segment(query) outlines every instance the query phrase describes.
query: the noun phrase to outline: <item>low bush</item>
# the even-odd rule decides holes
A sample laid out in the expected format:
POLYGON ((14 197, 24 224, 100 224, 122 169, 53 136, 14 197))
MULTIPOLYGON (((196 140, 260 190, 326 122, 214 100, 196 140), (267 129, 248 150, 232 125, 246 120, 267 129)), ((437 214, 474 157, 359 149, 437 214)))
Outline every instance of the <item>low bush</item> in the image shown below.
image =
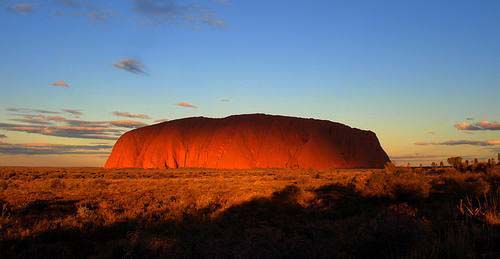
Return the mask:
POLYGON ((477 197, 489 192, 491 187, 490 183, 485 180, 482 175, 478 174, 465 174, 457 173, 451 175, 444 178, 446 188, 448 193, 460 197, 477 197))
POLYGON ((398 171, 394 173, 381 172, 379 173, 373 173, 368 179, 364 190, 361 190, 365 195, 374 197, 385 198, 389 198, 394 200, 411 201, 428 198, 430 192, 431 186, 428 180, 423 176, 410 172, 402 172, 398 171))

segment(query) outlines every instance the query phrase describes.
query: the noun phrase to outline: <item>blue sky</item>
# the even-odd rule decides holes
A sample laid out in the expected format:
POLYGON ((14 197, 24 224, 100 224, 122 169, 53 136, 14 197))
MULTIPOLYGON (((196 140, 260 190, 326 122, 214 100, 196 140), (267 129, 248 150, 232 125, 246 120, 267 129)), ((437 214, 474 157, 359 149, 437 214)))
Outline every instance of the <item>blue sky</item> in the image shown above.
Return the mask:
POLYGON ((232 114, 261 112, 332 120, 376 132, 384 148, 394 160, 402 162, 426 163, 453 155, 484 158, 495 157, 499 149, 500 81, 500 1, 254 1, 218 0, 193 1, 149 0, 118 0, 114 1, 68 0, 26 1, 0 0, 0 57, 0 90, 0 165, 72 165, 101 166, 117 134, 134 127, 161 119, 173 119, 192 116, 222 117, 232 114), (98 128, 113 129, 113 137, 96 139, 84 138, 76 126, 88 126, 90 122, 101 122, 98 128), (147 115, 149 119, 112 115, 115 111, 147 115), (40 119, 51 123, 27 131, 19 126, 38 125, 40 119), (41 109, 58 113, 48 114, 32 110, 12 111, 19 108, 41 109), (61 109, 79 110, 82 114, 73 117, 61 109), (196 107, 178 106, 182 101, 196 107), (131 125, 122 128, 124 119, 131 125), (63 117, 56 120, 47 116, 63 117))

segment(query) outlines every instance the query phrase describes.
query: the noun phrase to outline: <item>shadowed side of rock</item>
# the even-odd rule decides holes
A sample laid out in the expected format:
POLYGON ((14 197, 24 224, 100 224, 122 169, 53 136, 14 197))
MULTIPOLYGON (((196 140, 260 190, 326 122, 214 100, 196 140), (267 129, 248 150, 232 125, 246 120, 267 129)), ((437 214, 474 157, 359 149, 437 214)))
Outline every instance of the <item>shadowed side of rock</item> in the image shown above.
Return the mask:
POLYGON ((329 121, 321 120, 259 114, 232 116, 220 119, 215 119, 200 117, 175 120, 141 128, 125 133, 117 142, 105 166, 107 168, 210 168, 231 169, 280 168, 326 169, 337 168, 381 168, 389 159, 373 132, 352 128, 342 124, 329 121))

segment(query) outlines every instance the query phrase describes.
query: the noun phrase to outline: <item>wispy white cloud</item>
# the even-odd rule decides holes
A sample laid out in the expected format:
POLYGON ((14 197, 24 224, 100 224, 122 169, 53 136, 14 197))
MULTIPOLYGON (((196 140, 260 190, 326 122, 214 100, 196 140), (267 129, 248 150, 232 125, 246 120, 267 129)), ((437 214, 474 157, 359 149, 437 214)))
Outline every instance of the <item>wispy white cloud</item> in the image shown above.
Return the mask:
POLYGON ((59 116, 48 116, 40 114, 35 115, 27 114, 16 114, 17 118, 11 119, 11 121, 21 122, 25 123, 41 125, 51 125, 55 123, 53 122, 63 122, 67 121, 65 117, 59 116))
POLYGON ((108 127, 87 127, 79 126, 57 125, 48 125, 20 124, 0 123, 0 129, 7 131, 21 132, 51 136, 71 138, 90 139, 104 139, 113 140, 117 138, 117 135, 124 132, 121 130, 108 127))
POLYGON ((116 111, 112 113, 112 114, 119 117, 135 118, 142 119, 151 119, 151 117, 145 114, 133 114, 128 112, 124 112, 116 111))
POLYGON ((60 114, 60 112, 54 111, 45 110, 41 109, 21 108, 7 108, 6 110, 10 112, 30 113, 34 113, 51 114, 60 114))
MULTIPOLYGON (((21 132, 51 136, 71 138, 90 139, 100 139, 113 140, 122 134, 127 129, 142 127, 148 125, 142 121, 124 120, 102 121, 91 121, 76 119, 71 119, 60 116, 51 111, 32 109, 10 108, 11 111, 20 112, 38 112, 38 114, 26 113, 15 113, 10 120, 18 123, 6 123, 0 122, 0 129, 6 131, 21 132)), ((79 110, 65 109, 65 113, 74 114, 78 116, 82 114, 79 110)))
POLYGON ((17 122, 33 124, 38 125, 53 125, 53 123, 48 121, 46 121, 35 119, 28 119, 18 118, 16 119, 11 119, 11 121, 13 121, 17 122))
POLYGON ((147 124, 142 122, 129 120, 118 120, 114 121, 110 121, 110 124, 117 127, 126 128, 137 128, 146 126, 147 124))
POLYGON ((15 115, 26 117, 28 117, 25 115, 34 114, 38 114, 36 115, 31 115, 36 117, 43 118, 39 115, 44 114, 61 114, 62 112, 72 115, 72 116, 77 117, 83 115, 83 114, 84 113, 79 110, 75 109, 64 109, 60 110, 63 112, 46 110, 41 109, 21 108, 7 108, 6 110, 10 112, 19 113, 15 115))

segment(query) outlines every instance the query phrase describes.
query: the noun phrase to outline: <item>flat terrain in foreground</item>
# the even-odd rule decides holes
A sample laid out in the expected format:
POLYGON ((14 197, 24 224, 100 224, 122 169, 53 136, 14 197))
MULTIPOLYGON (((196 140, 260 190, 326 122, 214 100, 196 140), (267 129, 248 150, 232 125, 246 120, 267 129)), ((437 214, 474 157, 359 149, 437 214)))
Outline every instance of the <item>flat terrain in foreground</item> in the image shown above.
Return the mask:
POLYGON ((488 173, 459 173, 451 169, 437 169, 433 170, 398 168, 389 170, 335 170, 324 172, 301 170, 256 170, 234 171, 194 169, 170 170, 106 170, 99 168, 34 168, 0 167, 0 257, 120 257, 224 257, 257 258, 273 257, 342 258, 369 257, 444 258, 500 258, 500 193, 499 188, 500 174, 496 168, 488 173))

